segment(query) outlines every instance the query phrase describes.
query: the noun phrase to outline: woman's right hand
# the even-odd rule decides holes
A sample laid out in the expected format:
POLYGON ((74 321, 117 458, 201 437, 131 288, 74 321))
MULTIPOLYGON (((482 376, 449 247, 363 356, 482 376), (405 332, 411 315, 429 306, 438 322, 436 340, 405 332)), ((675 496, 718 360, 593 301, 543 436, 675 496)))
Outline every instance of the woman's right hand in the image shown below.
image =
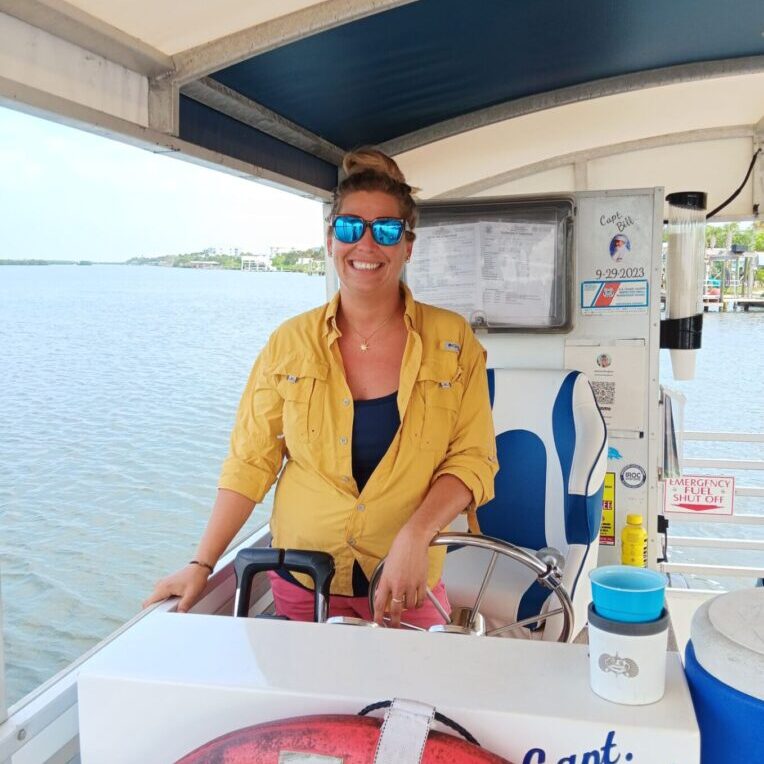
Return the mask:
POLYGON ((152 593, 142 604, 143 608, 166 599, 172 596, 177 596, 181 598, 177 608, 177 612, 187 612, 199 599, 206 585, 210 573, 204 566, 190 564, 157 582, 152 593))

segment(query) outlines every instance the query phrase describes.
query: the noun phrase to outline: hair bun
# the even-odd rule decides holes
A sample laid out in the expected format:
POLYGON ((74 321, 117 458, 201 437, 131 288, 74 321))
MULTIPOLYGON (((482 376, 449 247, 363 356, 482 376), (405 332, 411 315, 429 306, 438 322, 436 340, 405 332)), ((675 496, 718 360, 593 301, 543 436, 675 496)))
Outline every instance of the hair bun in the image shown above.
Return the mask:
POLYGON ((399 183, 406 184, 405 177, 394 160, 379 150, 368 147, 364 147, 347 153, 343 160, 343 169, 346 177, 366 171, 370 171, 387 176, 399 183))
POLYGON ((331 215, 338 215, 346 197, 357 192, 379 192, 392 196, 397 200, 400 217, 406 220, 408 227, 405 235, 408 241, 413 241, 417 217, 416 202, 411 194, 417 190, 408 185, 403 174, 395 161, 378 149, 371 147, 363 147, 344 155, 342 168, 345 176, 334 190, 331 215))

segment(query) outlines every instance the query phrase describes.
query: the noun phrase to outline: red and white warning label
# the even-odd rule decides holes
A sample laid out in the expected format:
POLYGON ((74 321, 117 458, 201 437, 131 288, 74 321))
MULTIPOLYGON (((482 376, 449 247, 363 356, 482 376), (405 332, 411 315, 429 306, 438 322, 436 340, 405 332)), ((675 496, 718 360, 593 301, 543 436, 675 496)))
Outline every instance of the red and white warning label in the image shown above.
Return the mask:
POLYGON ((595 281, 582 281, 581 286, 581 307, 583 313, 590 314, 610 311, 633 312, 643 312, 647 310, 649 303, 649 287, 647 279, 625 279, 627 280, 595 281))
POLYGON ((673 478, 666 481, 664 491, 664 512, 732 516, 734 507, 734 499, 735 481, 734 477, 720 476, 697 476, 685 475, 679 478, 673 478))

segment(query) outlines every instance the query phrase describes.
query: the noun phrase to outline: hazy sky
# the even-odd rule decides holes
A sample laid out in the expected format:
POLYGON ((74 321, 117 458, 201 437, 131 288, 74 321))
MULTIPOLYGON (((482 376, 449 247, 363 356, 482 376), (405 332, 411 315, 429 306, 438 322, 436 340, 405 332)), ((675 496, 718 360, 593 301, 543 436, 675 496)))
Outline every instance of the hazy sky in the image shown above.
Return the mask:
POLYGON ((132 257, 198 251, 210 247, 237 247, 257 253, 267 253, 272 245, 301 248, 320 245, 322 238, 322 209, 319 203, 167 156, 160 155, 0 107, 0 259, 80 259, 120 262, 132 257))

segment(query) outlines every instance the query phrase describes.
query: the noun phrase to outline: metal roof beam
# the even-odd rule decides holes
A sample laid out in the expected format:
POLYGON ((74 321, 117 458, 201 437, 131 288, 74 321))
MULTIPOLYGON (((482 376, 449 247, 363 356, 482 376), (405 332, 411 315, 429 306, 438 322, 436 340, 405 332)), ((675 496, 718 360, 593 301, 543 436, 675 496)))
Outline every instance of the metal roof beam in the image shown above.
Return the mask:
POLYGON ((385 142, 379 146, 386 153, 395 156, 467 131, 472 130, 532 113, 574 103, 633 91, 704 79, 756 73, 764 71, 764 55, 694 63, 632 73, 585 83, 513 100, 457 117, 398 137, 385 142))
POLYGON ((332 197, 330 192, 273 171, 194 144, 176 137, 94 109, 61 97, 0 76, 0 107, 7 107, 84 130, 156 153, 165 154, 284 190, 315 200, 327 201, 332 197))
POLYGON ((42 30, 58 38, 71 43, 147 77, 157 77, 173 69, 173 59, 139 40, 62 0, 0 0, 0 11, 42 30))
POLYGON ((175 76, 176 83, 181 87, 190 82, 270 50, 321 32, 382 12, 411 3, 416 0, 326 0, 320 3, 235 33, 177 54, 173 58, 177 72, 175 76))
POLYGON ((438 199, 469 197, 516 180, 569 165, 586 165, 589 161, 626 153, 694 142, 742 138, 751 138, 754 134, 754 125, 738 125, 708 128, 665 134, 560 155, 518 167, 481 180, 454 188, 431 198, 438 199))
POLYGON ((188 84, 182 90, 183 94, 209 107, 282 141, 338 166, 341 164, 344 150, 285 118, 277 113, 210 78, 204 78, 188 84))

